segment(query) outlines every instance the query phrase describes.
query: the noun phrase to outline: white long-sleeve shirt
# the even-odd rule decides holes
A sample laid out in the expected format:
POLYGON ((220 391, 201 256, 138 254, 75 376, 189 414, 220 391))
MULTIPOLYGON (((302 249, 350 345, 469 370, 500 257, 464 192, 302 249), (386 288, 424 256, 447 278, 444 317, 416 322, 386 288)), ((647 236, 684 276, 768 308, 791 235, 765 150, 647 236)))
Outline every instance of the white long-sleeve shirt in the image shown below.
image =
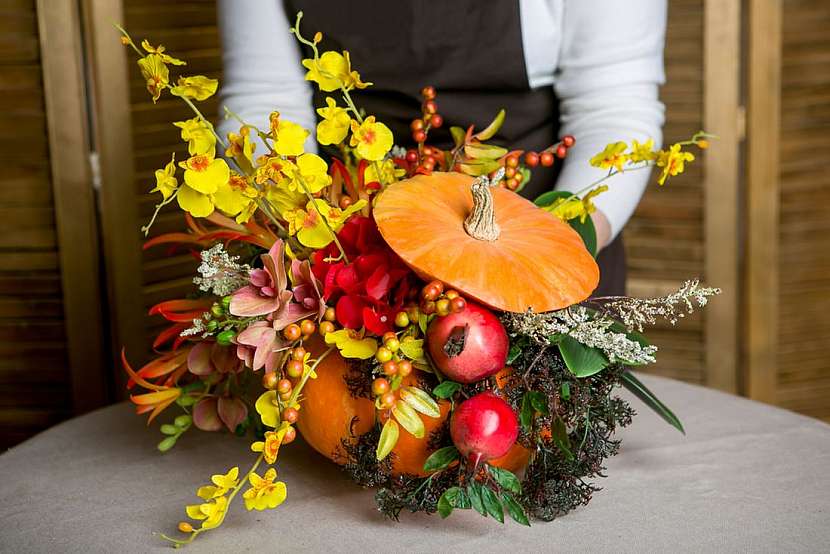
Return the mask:
MULTIPOLYGON (((531 88, 553 86, 560 103, 561 135, 572 134, 577 140, 567 157, 555 188, 575 192, 604 175, 606 171, 591 167, 587 161, 609 142, 654 139, 656 145, 661 144, 664 107, 658 98, 658 87, 664 82, 663 53, 667 6, 664 0, 519 0, 525 64, 531 88)), ((246 121, 266 129, 269 112, 277 110, 286 118, 314 131, 316 123, 310 84, 304 78, 299 46, 289 31, 291 25, 280 0, 218 0, 219 19, 223 44, 224 82, 220 93, 222 102, 246 121)), ((649 180, 648 171, 637 171, 616 176, 609 182, 610 190, 598 196, 594 202, 608 218, 613 238, 619 233, 634 211, 649 180)), ((236 122, 226 121, 219 126, 223 133, 234 129, 236 122)), ((316 149, 312 134, 307 145, 309 152, 316 149)), ((352 60, 357 69, 361 61, 352 60)))

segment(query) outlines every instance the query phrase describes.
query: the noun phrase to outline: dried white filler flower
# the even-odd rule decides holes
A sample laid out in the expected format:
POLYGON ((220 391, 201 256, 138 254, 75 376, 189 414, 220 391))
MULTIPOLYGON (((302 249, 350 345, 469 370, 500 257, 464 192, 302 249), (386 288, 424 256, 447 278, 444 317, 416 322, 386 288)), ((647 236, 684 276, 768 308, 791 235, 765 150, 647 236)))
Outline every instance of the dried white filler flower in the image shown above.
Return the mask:
POLYGON ((227 296, 248 283, 248 276, 251 268, 246 264, 238 264, 238 256, 230 256, 225 250, 223 244, 219 243, 210 248, 201 252, 201 258, 202 262, 197 270, 202 277, 195 277, 193 281, 201 291, 212 293, 218 296, 227 296))

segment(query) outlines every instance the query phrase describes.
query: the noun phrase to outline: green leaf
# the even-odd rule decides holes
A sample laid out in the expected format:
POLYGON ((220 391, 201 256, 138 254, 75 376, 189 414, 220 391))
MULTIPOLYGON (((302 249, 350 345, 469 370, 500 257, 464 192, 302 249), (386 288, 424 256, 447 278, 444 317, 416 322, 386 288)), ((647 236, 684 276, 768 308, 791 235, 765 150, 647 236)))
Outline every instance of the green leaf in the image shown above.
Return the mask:
POLYGON ((483 130, 474 135, 478 140, 485 141, 493 137, 500 129, 504 122, 506 115, 506 111, 502 108, 492 122, 483 130))
POLYGON ((179 429, 176 426, 168 424, 164 424, 160 426, 160 430, 162 434, 169 435, 175 435, 179 433, 179 429))
POLYGON ((587 377, 598 373, 608 366, 609 362, 601 350, 593 347, 589 347, 582 344, 569 336, 565 336, 561 340, 558 345, 564 361, 569 370, 577 377, 587 377))
POLYGON ((376 457, 378 461, 382 460, 388 456, 398 441, 400 431, 397 423, 390 417, 384 425, 380 435, 376 452, 376 457))
POLYGON ((523 397, 520 410, 520 425, 525 432, 529 432, 531 428, 533 420, 533 410, 530 398, 529 399, 530 392, 527 392, 523 397))
POLYGON ((409 339, 400 342, 400 351, 408 358, 412 360, 422 360, 424 357, 423 342, 424 344, 424 339, 409 339))
POLYGON ((554 443, 562 452, 569 461, 574 460, 574 456, 571 449, 571 444, 564 421, 560 417, 556 417, 552 423, 552 438, 554 443))
POLYGON ((475 481, 473 481, 467 485, 467 493, 473 509, 483 516, 487 518, 487 512, 484 506, 481 489, 482 489, 481 485, 475 481))
POLYGON ((561 396, 563 400, 569 400, 570 398, 570 386, 568 382, 563 382, 561 386, 561 396))
POLYGON ((494 479, 499 485, 501 488, 514 493, 521 493, 521 484, 518 478, 511 471, 497 467, 488 465, 488 469, 494 479))
POLYGON ((516 522, 529 527, 530 523, 524 509, 510 493, 502 493, 501 498, 504 505, 507 509, 509 515, 516 522))
POLYGON ((638 379, 630 371, 625 371, 621 377, 622 385, 655 412, 668 423, 685 435, 685 432, 681 422, 673 412, 664 404, 638 379))
POLYGON ((428 318, 427 314, 421 313, 419 311, 418 320, 418 324, 422 334, 426 335, 428 324, 428 318))
POLYGON ((437 504, 437 509, 439 514, 443 519, 449 516, 453 510, 453 508, 457 506, 459 497, 463 492, 461 488, 456 486, 447 489, 441 496, 437 504))
POLYGON ((504 515, 502 506, 497 496, 494 491, 487 487, 482 487, 481 492, 484 506, 490 516, 502 523, 504 523, 504 515))
POLYGON ((512 364, 522 353, 522 349, 520 345, 516 344, 512 344, 510 347, 507 358, 506 363, 508 365, 512 364))
MULTIPOLYGON (((597 237, 595 227, 591 218, 587 217, 582 223, 578 217, 567 222, 581 237, 586 248, 595 258, 597 254, 597 237)), ((544 207, 552 205, 557 199, 572 197, 572 193, 565 191, 555 190, 544 193, 535 199, 534 202, 537 206, 544 207)))
POLYGON ((498 169, 500 166, 499 161, 486 159, 487 160, 477 160, 470 162, 460 164, 461 171, 466 174, 473 176, 479 176, 488 174, 498 169))
POLYGON ((466 135, 466 131, 464 128, 455 126, 450 127, 450 131, 455 147, 462 145, 465 141, 466 135))
POLYGON ((410 434, 419 439, 424 437, 425 433, 425 427, 418 413, 410 406, 404 402, 397 402, 392 409, 392 414, 395 418, 410 434))
POLYGON ((164 439, 158 443, 157 447, 159 451, 164 452, 169 450, 176 444, 177 436, 169 436, 164 439))
POLYGON ((464 150, 467 157, 474 159, 498 159, 508 153, 507 149, 502 147, 481 143, 473 143, 465 145, 464 150))
POLYGON ((528 393, 531 405, 534 410, 544 415, 549 415, 549 411, 548 406, 547 399, 543 393, 539 391, 529 391, 528 393))
POLYGON ((456 382, 448 380, 445 380, 434 388, 432 392, 437 397, 443 399, 448 399, 452 397, 457 391, 461 389, 462 385, 456 382))
POLYGON ((458 459, 460 455, 459 452, 455 446, 448 446, 437 450, 430 455, 426 460, 423 467, 423 472, 433 472, 442 470, 446 468, 454 461, 458 459))
POLYGON ((464 489, 461 489, 455 499, 454 507, 460 509, 471 509, 471 501, 469 497, 464 489))
POLYGON ((441 415, 439 407, 433 398, 419 387, 403 387, 400 391, 400 398, 415 410, 432 418, 437 418, 441 415))

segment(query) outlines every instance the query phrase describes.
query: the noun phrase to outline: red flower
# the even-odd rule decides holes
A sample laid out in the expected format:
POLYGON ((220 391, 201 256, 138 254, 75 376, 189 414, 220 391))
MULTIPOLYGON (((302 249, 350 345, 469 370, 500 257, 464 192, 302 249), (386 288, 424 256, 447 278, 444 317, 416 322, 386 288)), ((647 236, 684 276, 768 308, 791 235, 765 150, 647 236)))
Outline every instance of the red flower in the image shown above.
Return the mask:
POLYGON ((401 309, 410 292, 414 290, 415 275, 389 247, 383 240, 373 220, 367 217, 358 216, 350 218, 338 234, 338 238, 349 261, 348 265, 344 260, 333 262, 325 260, 338 258, 340 253, 334 243, 314 253, 312 271, 323 284, 323 297, 328 304, 334 306, 338 322, 346 328, 357 329, 364 327, 373 334, 380 335, 392 329, 395 313, 401 309))

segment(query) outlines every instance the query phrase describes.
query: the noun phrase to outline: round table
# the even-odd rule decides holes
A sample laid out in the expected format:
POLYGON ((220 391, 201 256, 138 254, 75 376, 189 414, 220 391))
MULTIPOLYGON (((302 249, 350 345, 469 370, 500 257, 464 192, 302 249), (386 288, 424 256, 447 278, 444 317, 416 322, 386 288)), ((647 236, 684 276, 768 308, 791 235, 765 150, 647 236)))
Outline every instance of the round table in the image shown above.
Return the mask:
MULTIPOLYGON (((338 468, 299 442, 282 450, 277 470, 288 487, 288 500, 276 510, 247 513, 237 501, 220 529, 203 534, 190 547, 199 552, 375 552, 449 552, 632 551, 710 551, 815 552, 830 549, 830 425, 753 401, 670 380, 642 375, 642 380, 681 417, 688 433, 684 437, 635 400, 630 400, 640 413, 630 427, 621 432, 622 452, 607 463, 607 476, 590 504, 550 523, 536 522, 528 529, 511 522, 501 525, 470 511, 456 511, 447 521, 431 515, 404 513, 397 524, 376 512, 371 492, 354 485, 338 468)), ((213 474, 238 464, 243 469, 253 460, 244 438, 191 431, 166 455, 154 449, 161 434, 147 428, 130 406, 121 403, 60 424, 0 456, 0 552, 148 552, 168 547, 154 532, 178 535, 174 525, 184 518, 183 505, 196 502, 195 489, 213 474)))

